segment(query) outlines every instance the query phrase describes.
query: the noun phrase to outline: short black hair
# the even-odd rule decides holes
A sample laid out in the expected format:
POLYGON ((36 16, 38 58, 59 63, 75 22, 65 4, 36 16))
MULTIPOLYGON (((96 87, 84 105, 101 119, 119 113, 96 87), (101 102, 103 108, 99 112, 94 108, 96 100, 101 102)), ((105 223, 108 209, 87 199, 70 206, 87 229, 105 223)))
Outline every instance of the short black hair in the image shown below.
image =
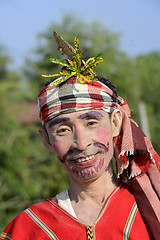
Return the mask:
POLYGON ((116 89, 116 85, 114 84, 113 84, 112 80, 106 77, 99 75, 100 76, 96 76, 96 77, 100 82, 104 84, 112 90, 117 97, 118 97, 118 93, 116 89))

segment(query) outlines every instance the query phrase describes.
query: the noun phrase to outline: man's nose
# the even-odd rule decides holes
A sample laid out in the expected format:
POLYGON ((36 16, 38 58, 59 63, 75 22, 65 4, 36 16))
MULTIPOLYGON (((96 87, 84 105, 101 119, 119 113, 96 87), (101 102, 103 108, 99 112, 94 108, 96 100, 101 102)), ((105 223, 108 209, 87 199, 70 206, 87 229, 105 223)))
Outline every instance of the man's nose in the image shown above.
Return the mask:
POLYGON ((72 147, 82 151, 83 150, 85 150, 87 146, 89 146, 91 144, 91 140, 90 135, 88 132, 85 128, 81 126, 76 126, 78 127, 75 127, 73 140, 72 147))

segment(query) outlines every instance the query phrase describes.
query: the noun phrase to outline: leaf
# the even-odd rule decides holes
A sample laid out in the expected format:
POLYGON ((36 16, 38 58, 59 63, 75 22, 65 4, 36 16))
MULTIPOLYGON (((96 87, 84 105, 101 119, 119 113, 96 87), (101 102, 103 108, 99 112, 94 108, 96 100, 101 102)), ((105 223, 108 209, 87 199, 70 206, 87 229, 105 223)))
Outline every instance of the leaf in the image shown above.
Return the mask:
POLYGON ((64 70, 63 71, 57 74, 43 75, 41 76, 46 77, 50 77, 63 76, 68 74, 69 73, 71 72, 64 70))
MULTIPOLYGON (((81 80, 81 76, 78 72, 77 76, 77 80, 80 84, 84 85, 86 83, 81 80)), ((83 79, 83 74, 82 77, 83 79)))
POLYGON ((88 59, 86 63, 82 69, 82 71, 84 71, 90 68, 93 68, 94 67, 99 63, 103 61, 103 59, 104 58, 100 57, 100 55, 97 55, 97 57, 93 57, 88 59))
POLYGON ((79 57, 79 53, 78 55, 74 55, 73 57, 73 61, 74 61, 76 66, 75 67, 75 71, 78 72, 81 66, 81 62, 79 57))
POLYGON ((74 42, 76 53, 77 56, 79 53, 79 41, 77 37, 75 37, 74 42))
POLYGON ((51 86, 57 85, 62 83, 63 82, 64 82, 70 78, 75 75, 75 72, 72 72, 72 73, 64 77, 62 77, 52 82, 50 85, 51 86))
POLYGON ((81 61, 82 61, 84 57, 83 54, 83 50, 81 48, 80 53, 80 57, 81 61))
POLYGON ((59 74, 52 74, 46 75, 42 75, 42 77, 50 77, 61 76, 60 72, 59 74))
POLYGON ((87 69, 82 72, 80 72, 84 75, 91 74, 93 72, 92 68, 89 68, 87 69))
POLYGON ((68 61, 71 66, 75 67, 75 64, 73 60, 72 62, 69 58, 68 61))
POLYGON ((82 75, 80 76, 83 77, 87 82, 91 82, 97 79, 95 77, 96 74, 94 73, 91 75, 86 75, 88 76, 84 75, 86 76, 82 75))
POLYGON ((66 62, 55 58, 51 58, 50 61, 56 64, 58 64, 69 67, 70 65, 66 62))

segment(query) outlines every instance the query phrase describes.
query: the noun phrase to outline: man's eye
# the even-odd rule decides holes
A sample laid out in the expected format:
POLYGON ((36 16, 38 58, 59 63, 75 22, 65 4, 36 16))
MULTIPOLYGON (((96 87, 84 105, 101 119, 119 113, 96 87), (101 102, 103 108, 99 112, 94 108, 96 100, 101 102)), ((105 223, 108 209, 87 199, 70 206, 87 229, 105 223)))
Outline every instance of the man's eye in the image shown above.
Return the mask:
POLYGON ((88 121, 87 125, 89 126, 93 126, 97 124, 98 122, 94 120, 89 120, 91 121, 88 121))
POLYGON ((70 128, 62 127, 60 128, 56 131, 56 134, 62 136, 68 134, 70 132, 70 128))

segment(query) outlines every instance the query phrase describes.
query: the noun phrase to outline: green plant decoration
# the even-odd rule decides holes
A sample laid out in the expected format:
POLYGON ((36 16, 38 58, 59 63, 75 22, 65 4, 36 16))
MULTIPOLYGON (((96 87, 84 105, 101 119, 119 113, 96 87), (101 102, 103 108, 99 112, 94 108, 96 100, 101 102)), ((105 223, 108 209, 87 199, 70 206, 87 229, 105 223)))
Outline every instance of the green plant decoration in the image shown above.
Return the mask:
POLYGON ((84 63, 83 56, 83 49, 79 50, 79 41, 77 37, 75 37, 74 44, 76 53, 73 55, 72 60, 68 59, 68 62, 63 61, 55 58, 50 58, 51 62, 64 66, 64 68, 60 73, 56 74, 46 75, 41 75, 44 77, 59 77, 59 78, 54 80, 50 85, 56 85, 61 83, 64 82, 70 78, 70 77, 75 76, 77 77, 77 81, 82 84, 85 84, 85 82, 92 82, 94 80, 96 80, 95 75, 96 77, 96 73, 93 70, 93 68, 97 66, 98 63, 103 62, 103 59, 100 54, 95 57, 90 58, 85 62, 84 63), (86 81, 82 81, 83 78, 86 81))

